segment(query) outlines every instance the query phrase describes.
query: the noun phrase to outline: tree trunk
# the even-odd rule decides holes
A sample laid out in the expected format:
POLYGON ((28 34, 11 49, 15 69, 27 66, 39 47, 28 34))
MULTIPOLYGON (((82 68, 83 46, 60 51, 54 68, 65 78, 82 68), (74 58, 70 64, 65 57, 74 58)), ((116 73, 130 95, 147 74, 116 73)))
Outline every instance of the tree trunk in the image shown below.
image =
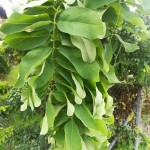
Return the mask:
MULTIPOLYGON (((113 140, 110 144, 108 148, 108 150, 112 150, 112 149, 116 143, 119 137, 119 134, 115 136, 113 140)), ((129 118, 128 120, 129 117, 129 115, 125 121, 124 120, 123 126, 126 126, 128 123, 129 118)))
MULTIPOLYGON (((135 126, 136 126, 140 128, 141 126, 141 117, 142 105, 142 101, 143 87, 142 87, 138 90, 137 101, 135 113, 136 115, 135 126)), ((140 139, 138 136, 135 140, 134 145, 134 149, 137 150, 138 150, 139 145, 140 141, 140 139)))

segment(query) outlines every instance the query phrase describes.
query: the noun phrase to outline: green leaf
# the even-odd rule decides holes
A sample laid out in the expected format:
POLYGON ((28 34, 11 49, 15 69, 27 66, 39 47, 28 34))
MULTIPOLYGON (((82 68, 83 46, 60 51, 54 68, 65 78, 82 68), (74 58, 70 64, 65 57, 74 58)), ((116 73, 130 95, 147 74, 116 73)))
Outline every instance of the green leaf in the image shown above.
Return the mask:
POLYGON ((66 122, 69 118, 66 113, 67 112, 61 111, 60 112, 56 118, 55 121, 54 125, 55 123, 55 127, 59 126, 66 122))
POLYGON ((117 21, 118 17, 114 8, 110 6, 105 12, 102 17, 102 19, 105 23, 106 22, 115 24, 117 21))
POLYGON ((52 93, 57 101, 62 102, 66 102, 66 98, 63 91, 55 91, 52 93))
POLYGON ((126 52, 133 52, 137 50, 138 48, 139 50, 139 46, 137 44, 133 44, 129 43, 123 41, 120 36, 116 34, 115 36, 116 36, 123 45, 125 49, 126 52))
POLYGON ((113 124, 114 122, 114 116, 112 114, 112 116, 105 118, 103 118, 104 122, 107 124, 113 124))
MULTIPOLYGON (((101 69, 104 74, 107 78, 109 82, 110 83, 120 83, 120 81, 118 79, 115 74, 115 70, 113 66, 109 65, 109 71, 107 72, 103 69, 101 69)), ((104 65, 100 64, 101 68, 104 68, 102 66, 104 65)))
POLYGON ((46 104, 46 113, 48 125, 48 128, 54 127, 53 126, 55 118, 55 109, 51 102, 50 98, 49 100, 46 104))
POLYGON ((84 3, 86 7, 96 10, 96 9, 105 5, 107 5, 116 1, 118 0, 93 0, 95 1, 88 0, 84 0, 84 3))
POLYGON ((20 110, 21 111, 25 111, 27 108, 28 104, 28 100, 25 100, 23 104, 21 105, 20 110))
POLYGON ((74 105, 71 103, 70 102, 67 97, 67 115, 69 116, 73 116, 75 109, 74 105))
POLYGON ((106 113, 105 109, 105 105, 104 100, 102 97, 102 95, 100 91, 96 88, 96 96, 94 102, 95 102, 94 105, 93 114, 95 119, 102 119, 102 116, 106 113))
POLYGON ((98 143, 94 141, 94 139, 87 136, 86 137, 85 135, 83 140, 85 141, 86 146, 88 149, 89 150, 97 150, 98 148, 97 144, 98 146, 98 143))
POLYGON ((75 46, 81 50, 82 58, 85 62, 89 62, 90 63, 94 61, 95 61, 96 55, 96 48, 93 41, 86 39, 82 37, 75 36, 71 36, 71 40, 74 46, 75 46))
POLYGON ((36 49, 35 49, 27 53, 23 58, 20 64, 19 65, 19 77, 15 86, 15 87, 20 88, 18 87, 23 87, 24 83, 25 83, 27 78, 34 68, 41 64, 41 62, 42 62, 49 56, 51 52, 51 48, 47 47, 41 47, 36 49))
POLYGON ((111 116, 112 116, 114 110, 113 103, 113 98, 112 97, 108 95, 107 98, 106 106, 105 111, 106 109, 106 115, 111 116))
POLYGON ((69 73, 66 69, 62 68, 58 67, 60 68, 57 67, 57 70, 60 75, 64 77, 73 88, 75 87, 74 83, 71 76, 70 71, 69 73))
POLYGON ((82 150, 88 150, 86 145, 83 139, 81 139, 82 145, 82 150))
POLYGON ((64 1, 68 4, 73 4, 76 0, 66 0, 64 1))
POLYGON ((92 63, 85 63, 81 58, 80 52, 75 48, 65 47, 60 47, 59 50, 59 52, 67 58, 73 65, 82 78, 93 81, 97 81, 95 82, 99 81, 99 74, 100 68, 97 62, 95 61, 92 63))
POLYGON ((99 119, 95 119, 95 122, 99 131, 104 135, 107 136, 108 132, 107 126, 106 125, 104 121, 99 119))
POLYGON ((30 86, 22 92, 21 96, 21 100, 24 104, 21 105, 21 111, 25 111, 27 109, 27 105, 29 105, 30 106, 32 111, 34 110, 34 105, 38 107, 39 101, 41 100, 38 99, 35 103, 35 105, 33 99, 33 95, 31 87, 30 86))
POLYGON ((42 126, 40 134, 43 135, 45 135, 48 131, 49 128, 53 127, 54 122, 55 118, 55 110, 52 104, 51 103, 50 99, 46 104, 46 110, 45 115, 42 122, 42 126))
POLYGON ((97 49, 98 55, 101 59, 103 63, 103 71, 104 69, 107 73, 109 70, 109 64, 106 62, 105 57, 104 53, 105 55, 104 51, 105 51, 101 42, 98 43, 98 48, 97 49))
POLYGON ((48 29, 44 26, 48 25, 50 26, 48 26, 49 28, 48 32, 52 31, 52 27, 51 23, 50 25, 51 21, 40 21, 38 22, 37 22, 31 25, 26 27, 24 30, 26 31, 30 30, 28 31, 32 30, 30 31, 35 30, 39 29, 37 28, 42 29, 38 27, 45 27, 45 29, 48 29))
POLYGON ((42 45, 46 43, 47 38, 48 40, 49 34, 47 30, 42 30, 40 31, 28 32, 24 32, 11 34, 6 36, 4 41, 10 46, 18 50, 23 51, 30 50, 37 47, 42 45))
POLYGON ((78 127, 72 118, 68 123, 65 124, 65 129, 64 127, 65 133, 65 141, 67 150, 81 150, 81 139, 78 127))
POLYGON ((40 5, 40 6, 29 7, 24 10, 24 14, 29 15, 34 15, 46 13, 50 15, 54 15, 55 13, 54 7, 49 5, 49 6, 40 5))
POLYGON ((17 13, 13 13, 8 20, 8 21, 1 26, 1 31, 5 33, 6 34, 11 34, 27 30, 27 29, 43 26, 49 24, 50 24, 49 18, 48 14, 42 14, 34 16, 21 14, 17 13))
POLYGON ((102 104, 104 101, 103 96, 102 98, 102 93, 99 91, 97 87, 96 88, 96 94, 95 98, 94 102, 95 100, 95 105, 97 105, 97 106, 102 104))
POLYGON ((97 127, 93 118, 90 112, 86 106, 82 104, 80 105, 75 105, 75 114, 77 117, 78 118, 82 121, 80 122, 84 122, 82 123, 88 128, 96 129, 97 131, 97 127))
POLYGON ((75 114, 77 117, 78 118, 82 121, 80 122, 83 122, 84 125, 92 131, 95 132, 100 131, 96 134, 100 134, 101 133, 106 136, 108 131, 107 132, 107 128, 103 120, 93 119, 92 115, 91 114, 88 109, 87 109, 85 105, 76 105, 75 108, 75 114))
POLYGON ((82 102, 82 98, 81 98, 77 95, 75 95, 75 100, 76 104, 81 104, 82 102))
POLYGON ((98 13, 87 8, 79 7, 71 7, 63 11, 59 18, 57 25, 60 31, 73 35, 87 37, 85 38, 91 39, 95 39, 99 37, 102 38, 105 36, 106 29, 105 28, 105 24, 100 20, 100 16, 98 13))
POLYGON ((68 59, 66 59, 63 55, 59 54, 62 56, 58 56, 56 59, 57 63, 62 67, 72 72, 76 72, 74 66, 70 63, 68 63, 68 59))
POLYGON ((43 69, 36 79, 34 83, 34 85, 35 89, 43 87, 44 85, 50 81, 54 74, 54 65, 52 61, 48 59, 45 63, 43 69))
POLYGON ((143 31, 147 31, 147 28, 144 22, 144 21, 140 16, 133 12, 126 10, 124 14, 123 15, 125 20, 136 26, 140 27, 143 31))
POLYGON ((54 139, 57 141, 56 144, 55 150, 61 150, 59 149, 64 150, 66 150, 65 139, 65 135, 64 130, 61 130, 61 132, 55 132, 57 133, 53 135, 54 139))
POLYGON ((108 64, 111 62, 113 56, 113 52, 111 43, 106 43, 105 46, 105 50, 104 48, 103 54, 104 58, 108 64))
POLYGON ((42 121, 42 126, 41 130, 40 135, 45 135, 48 131, 48 125, 47 120, 47 116, 45 115, 42 121))
POLYGON ((72 78, 76 86, 76 91, 79 97, 83 99, 84 97, 85 99, 86 94, 83 88, 82 88, 80 84, 73 74, 72 73, 72 78))
POLYGON ((35 90, 34 86, 34 82, 35 78, 30 78, 28 82, 31 87, 32 92, 31 93, 31 98, 35 107, 39 107, 41 104, 41 100, 38 96, 35 90))
POLYGON ((111 4, 112 8, 114 8, 117 15, 117 19, 113 18, 115 19, 114 22, 115 20, 114 26, 115 24, 115 29, 118 25, 120 28, 120 25, 121 27, 124 21, 123 15, 124 13, 124 9, 120 3, 113 3, 111 4))
POLYGON ((21 100, 23 103, 21 106, 20 110, 23 111, 25 111, 27 108, 29 96, 29 93, 30 89, 28 88, 22 92, 21 95, 21 100))

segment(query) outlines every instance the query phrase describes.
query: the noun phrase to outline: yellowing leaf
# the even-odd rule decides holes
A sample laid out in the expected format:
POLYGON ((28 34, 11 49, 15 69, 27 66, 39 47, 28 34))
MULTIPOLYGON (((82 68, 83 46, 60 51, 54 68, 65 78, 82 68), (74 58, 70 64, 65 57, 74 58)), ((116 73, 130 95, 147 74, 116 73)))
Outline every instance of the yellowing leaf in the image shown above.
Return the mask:
POLYGON ((114 110, 113 103, 113 98, 112 97, 108 95, 106 105, 105 111, 106 109, 106 115, 111 116, 112 116, 113 110, 114 110))
POLYGON ((73 74, 71 74, 72 76, 72 78, 76 86, 76 91, 79 97, 83 99, 84 97, 85 99, 86 94, 84 90, 81 86, 80 84, 73 74))
POLYGON ((77 104, 81 104, 82 103, 82 99, 77 95, 75 95, 75 101, 77 104))
POLYGON ((49 100, 46 104, 46 110, 45 115, 43 119, 42 126, 40 134, 43 135, 45 135, 48 131, 49 128, 53 127, 53 125, 55 118, 55 110, 52 104, 51 103, 50 98, 49 100))
POLYGON ((88 150, 84 141, 83 140, 82 138, 81 140, 82 146, 82 150, 88 150))
POLYGON ((102 116, 106 113, 105 108, 105 103, 103 101, 103 103, 96 107, 96 113, 94 117, 96 119, 102 119, 102 116))
POLYGON ((48 131, 48 127, 47 116, 45 115, 43 119, 42 126, 41 130, 40 135, 45 135, 48 131))
POLYGON ((25 100, 24 103, 25 104, 22 104, 20 109, 21 111, 25 111, 27 109, 28 101, 29 100, 25 100))
POLYGON ((102 95, 100 91, 96 88, 96 95, 95 100, 95 104, 98 105, 102 104, 104 102, 104 98, 103 100, 102 95))
POLYGON ((75 108, 73 104, 71 103, 70 102, 67 98, 67 114, 68 116, 72 116, 74 114, 75 108))
POLYGON ((73 4, 76 0, 66 0, 64 1, 68 4, 73 4))

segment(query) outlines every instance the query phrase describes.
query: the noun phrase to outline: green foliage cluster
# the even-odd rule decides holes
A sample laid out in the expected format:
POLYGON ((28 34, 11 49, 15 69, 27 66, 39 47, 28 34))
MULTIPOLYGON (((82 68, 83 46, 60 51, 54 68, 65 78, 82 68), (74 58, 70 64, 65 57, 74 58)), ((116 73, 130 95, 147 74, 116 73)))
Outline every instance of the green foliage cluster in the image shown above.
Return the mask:
MULTIPOLYGON (((136 3, 134 0, 121 1, 113 0, 103 0, 94 2, 91 0, 70 0, 60 1, 48 0, 40 6, 31 7, 26 9, 23 14, 15 13, 1 26, 1 31, 7 34, 4 40, 11 47, 25 54, 20 63, 18 68, 19 76, 15 86, 17 88, 23 88, 21 95, 21 111, 29 111, 28 106, 34 111, 34 117, 38 124, 41 120, 41 129, 40 134, 49 136, 48 141, 51 145, 51 149, 60 150, 106 150, 109 144, 107 139, 111 136, 108 126, 114 122, 113 113, 114 108, 113 103, 113 98, 109 95, 108 90, 114 83, 120 83, 115 74, 115 68, 118 67, 117 74, 120 76, 118 65, 126 63, 132 53, 139 49, 141 51, 139 43, 140 40, 146 40, 150 34, 144 22, 138 13, 131 12, 128 6, 136 3), (127 30, 138 37, 134 42, 128 41, 119 33, 119 28, 127 30), (122 57, 127 56, 125 60, 122 57)), ((137 3, 137 6, 141 12, 146 13, 142 10, 148 9, 137 3)), ((17 120, 21 121, 20 116, 17 120)), ((18 118, 15 115, 13 119, 18 118)))
POLYGON ((139 138, 140 139, 140 143, 138 149, 141 150, 145 150, 150 148, 150 138, 141 131, 140 130, 135 128, 134 130, 130 125, 124 126, 120 124, 117 126, 113 126, 114 129, 110 129, 112 130, 119 134, 119 138, 116 145, 114 146, 114 150, 124 150, 128 149, 129 150, 133 150, 134 148, 134 143, 136 138, 139 138))
POLYGON ((41 136, 39 135, 40 129, 40 125, 39 120, 43 117, 39 114, 35 112, 34 113, 29 109, 24 113, 20 111, 20 106, 21 104, 20 99, 21 89, 14 89, 10 86, 9 89, 7 85, 7 90, 9 94, 7 92, 7 98, 3 99, 3 103, 1 100, 0 105, 1 103, 0 109, 1 107, 0 114, 0 148, 1 150, 12 149, 18 150, 31 149, 35 150, 36 149, 46 149, 50 146, 47 142, 47 137, 45 136, 41 136))
POLYGON ((7 63, 5 52, 6 46, 5 45, 1 45, 0 48, 0 78, 2 78, 2 74, 7 74, 9 71, 9 67, 7 63))

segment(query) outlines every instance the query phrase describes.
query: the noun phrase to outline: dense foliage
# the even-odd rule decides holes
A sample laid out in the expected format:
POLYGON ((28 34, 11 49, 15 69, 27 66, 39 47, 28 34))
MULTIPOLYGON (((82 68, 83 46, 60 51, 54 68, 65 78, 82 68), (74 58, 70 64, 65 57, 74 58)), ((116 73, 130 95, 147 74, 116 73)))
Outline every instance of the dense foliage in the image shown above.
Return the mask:
MULTIPOLYGON (((114 108, 113 103, 113 99, 108 92, 109 88, 116 83, 127 84, 125 83, 133 84, 148 85, 149 79, 147 76, 149 71, 149 50, 143 47, 150 34, 139 12, 145 15, 148 8, 143 5, 146 1, 141 4, 137 4, 134 0, 121 1, 113 0, 103 0, 94 2, 91 0, 67 0, 63 1, 59 0, 56 1, 48 0, 39 6, 26 8, 23 14, 15 13, 1 26, 1 31, 6 34, 4 41, 6 44, 25 56, 21 60, 18 70, 19 74, 15 87, 21 89, 21 94, 20 98, 22 103, 21 110, 26 112, 20 112, 24 117, 17 119, 21 123, 17 123, 20 127, 22 120, 26 120, 26 113, 29 118, 31 112, 28 107, 29 106, 33 112, 30 119, 34 122, 28 122, 29 125, 26 132, 34 132, 30 125, 37 124, 36 133, 39 131, 41 135, 48 135, 44 137, 50 144, 47 143, 45 149, 51 146, 51 149, 60 150, 106 150, 109 144, 108 139, 112 136, 109 130, 110 126, 114 121, 113 112, 114 108), (137 12, 131 12, 129 8, 130 5, 137 6, 137 12), (41 121, 41 132, 38 128, 41 121), (140 54, 143 59, 139 58, 140 54)), ((24 132, 24 126, 22 126, 22 132, 24 132)), ((14 120, 18 117, 14 115, 14 120)), ((10 137, 12 131, 10 128, 10 137)))

